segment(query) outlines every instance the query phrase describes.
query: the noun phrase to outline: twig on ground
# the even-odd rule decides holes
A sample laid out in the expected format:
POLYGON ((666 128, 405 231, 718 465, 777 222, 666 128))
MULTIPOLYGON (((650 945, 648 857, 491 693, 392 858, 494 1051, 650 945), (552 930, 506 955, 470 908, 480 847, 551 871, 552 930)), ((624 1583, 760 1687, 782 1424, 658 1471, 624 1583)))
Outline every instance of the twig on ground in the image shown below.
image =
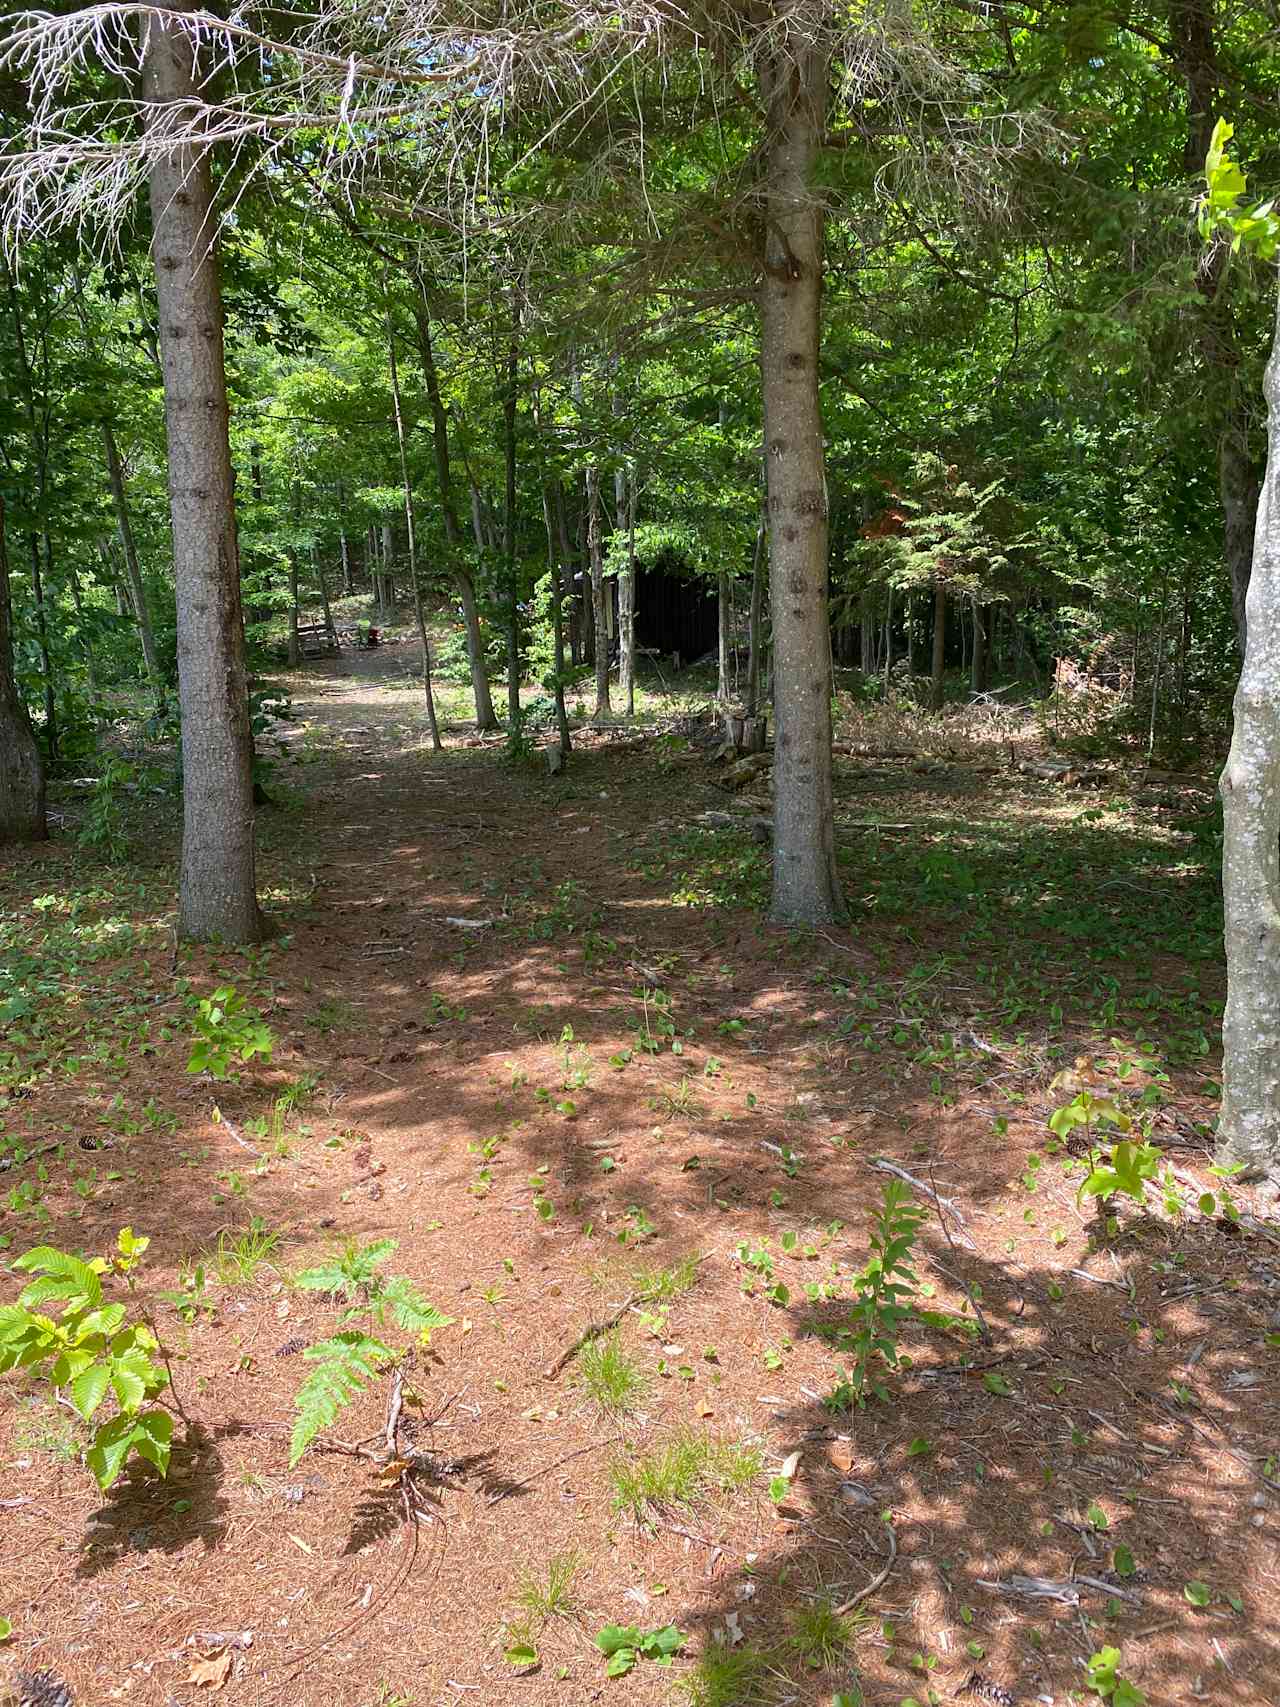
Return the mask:
POLYGON ((614 1436, 572 1451, 544 1466, 518 1482, 506 1485, 490 1496, 486 1503, 489 1506, 495 1505, 561 1465, 606 1445, 615 1444, 623 1437, 614 1436))
POLYGON ((889 1543, 889 1556, 884 1566, 866 1586, 840 1604, 834 1610, 836 1617, 842 1617, 848 1614, 880 1588, 889 1577, 897 1558, 898 1551, 896 1534, 892 1526, 886 1522, 885 1527, 889 1543))
POLYGON ((962 1236, 972 1250, 977 1248, 969 1234, 963 1217, 953 1200, 940 1195, 936 1190, 904 1169, 882 1157, 869 1158, 869 1166, 894 1175, 931 1198, 940 1211, 944 1210, 953 1217, 962 1236))
POLYGON ((215 1122, 222 1124, 236 1143, 260 1160, 262 1154, 240 1134, 235 1125, 220 1107, 215 1103, 212 1111, 215 1122))
POLYGON ((612 1330, 638 1299, 642 1295, 633 1292, 627 1296, 622 1305, 606 1320, 589 1324, 552 1365, 548 1366, 543 1372, 544 1380, 554 1380, 573 1357, 587 1344, 612 1330))
MULTIPOLYGON (((992 1335, 977 1299, 968 1281, 960 1274, 951 1272, 941 1264, 934 1262, 940 1271, 962 1288, 974 1313, 982 1342, 987 1345, 992 1345, 992 1335)), ((941 1229, 953 1255, 958 1257, 955 1244, 942 1211, 936 1188, 932 1164, 929 1171, 935 1207, 941 1229)))

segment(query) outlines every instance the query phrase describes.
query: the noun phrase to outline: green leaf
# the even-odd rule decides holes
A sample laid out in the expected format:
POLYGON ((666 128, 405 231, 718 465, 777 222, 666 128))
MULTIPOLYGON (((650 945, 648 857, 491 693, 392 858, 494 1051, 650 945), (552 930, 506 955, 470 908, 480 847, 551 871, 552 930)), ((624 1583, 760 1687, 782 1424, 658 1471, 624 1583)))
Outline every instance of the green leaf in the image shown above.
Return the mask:
POLYGON ((647 1633, 641 1638, 640 1649, 646 1656, 660 1660, 668 1660, 684 1646, 686 1639, 676 1626, 670 1624, 647 1633))
POLYGON ((1109 1526, 1109 1519, 1105 1511, 1094 1501, 1088 1506, 1086 1514, 1092 1526, 1097 1530, 1106 1530, 1109 1526))
POLYGON ((1189 1603, 1197 1607, 1205 1607, 1209 1605, 1213 1595, 1207 1584, 1197 1580, 1193 1580, 1184 1585, 1184 1596, 1189 1603))
POLYGON ((504 1657, 509 1664, 520 1669, 527 1669, 539 1664, 538 1650, 529 1642, 515 1642, 504 1651, 504 1657))
POLYGON ((1115 1573, 1124 1578, 1129 1578, 1135 1575, 1136 1566, 1133 1554, 1127 1546, 1117 1545, 1113 1552, 1112 1560, 1115 1573))
POLYGON ((611 1653, 606 1666, 606 1675, 612 1678, 623 1676, 633 1669, 637 1660, 637 1653, 634 1648, 626 1647, 620 1647, 611 1653))
POLYGON ((1013 1390, 1006 1379, 997 1372, 989 1372, 983 1376, 983 1385, 986 1390, 998 1396, 1012 1396, 1013 1390))
POLYGON ((104 1363, 94 1363, 74 1378, 69 1387, 71 1400, 81 1417, 88 1422, 106 1395, 110 1382, 110 1371, 104 1363))
POLYGON ((52 1299, 81 1300, 93 1308, 102 1302, 102 1290, 99 1276, 87 1263, 53 1247, 44 1246, 31 1249, 16 1259, 12 1266, 20 1272, 31 1272, 45 1277, 35 1281, 20 1294, 20 1303, 29 1306, 52 1299))
POLYGON ((912 1440, 907 1449, 907 1457, 919 1457, 928 1456, 934 1452, 934 1444, 925 1437, 917 1437, 912 1440))
POLYGON ((11 1622, 7 1617, 0 1616, 0 1642, 4 1642, 10 1639, 13 1629, 11 1622))
POLYGON ((86 1463, 101 1489, 106 1490, 116 1481, 121 1472, 134 1440, 135 1430, 135 1418, 119 1415, 99 1428, 86 1454, 86 1463))
POLYGON ((620 1649, 636 1647, 641 1639, 641 1633, 636 1626, 627 1626, 605 1625, 595 1639, 595 1645, 606 1655, 611 1655, 620 1649))

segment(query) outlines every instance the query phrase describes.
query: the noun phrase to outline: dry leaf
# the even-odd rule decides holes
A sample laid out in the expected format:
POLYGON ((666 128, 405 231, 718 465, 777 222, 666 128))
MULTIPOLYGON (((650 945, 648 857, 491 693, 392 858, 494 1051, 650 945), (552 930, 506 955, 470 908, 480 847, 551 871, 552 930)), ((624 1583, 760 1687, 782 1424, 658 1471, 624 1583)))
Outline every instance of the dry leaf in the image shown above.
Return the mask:
POLYGON ((303 1540, 295 1534, 290 1531, 289 1538, 305 1555, 311 1556, 314 1550, 303 1540))
POLYGON ((705 1419, 713 1417, 715 1413, 713 1406, 703 1401, 695 1407, 697 1416, 705 1419))
POLYGON ((406 1470, 412 1468, 413 1460, 401 1457, 397 1457, 377 1469, 375 1473, 375 1480, 388 1485, 396 1482, 406 1470))
POLYGON ((851 1469, 853 1461, 853 1449, 851 1441, 843 1440, 837 1440, 830 1443, 828 1453, 830 1461, 837 1470, 843 1473, 851 1469))
POLYGON ((233 1659, 230 1649, 224 1649, 214 1654, 203 1657, 192 1662, 187 1680, 188 1684, 213 1689, 220 1689, 225 1685, 230 1675, 233 1659))
POLYGON ((802 1457, 802 1452, 798 1450, 791 1453, 782 1464, 779 1473, 779 1477, 788 1481, 794 1478, 802 1457))

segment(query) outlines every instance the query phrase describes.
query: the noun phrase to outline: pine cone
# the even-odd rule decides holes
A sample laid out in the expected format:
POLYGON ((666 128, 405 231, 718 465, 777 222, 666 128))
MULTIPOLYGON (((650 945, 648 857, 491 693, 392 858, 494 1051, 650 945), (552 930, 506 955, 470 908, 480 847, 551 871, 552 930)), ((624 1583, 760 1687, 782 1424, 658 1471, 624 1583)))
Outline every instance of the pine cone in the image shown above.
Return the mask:
POLYGON ((992 1704, 992 1707, 1016 1707, 1016 1698, 1013 1692, 1001 1685, 987 1678, 981 1672, 974 1670, 960 1690, 959 1694, 973 1694, 992 1704))
POLYGON ((42 1670, 35 1672, 17 1672, 13 1681, 17 1692, 14 1697, 15 1707, 75 1707, 73 1694, 70 1687, 51 1670, 42 1670))

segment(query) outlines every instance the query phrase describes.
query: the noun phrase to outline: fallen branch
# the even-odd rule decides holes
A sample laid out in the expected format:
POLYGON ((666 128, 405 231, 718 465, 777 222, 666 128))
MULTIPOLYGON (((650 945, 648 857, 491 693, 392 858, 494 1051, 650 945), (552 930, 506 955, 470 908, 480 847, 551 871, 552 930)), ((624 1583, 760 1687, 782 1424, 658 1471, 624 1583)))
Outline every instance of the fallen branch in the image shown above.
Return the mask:
POLYGON ((888 1578, 896 1561, 898 1551, 896 1534, 892 1526, 886 1522, 885 1526, 889 1543, 889 1554, 886 1564, 866 1586, 834 1609, 835 1616, 842 1617, 848 1614, 880 1588, 888 1578))

